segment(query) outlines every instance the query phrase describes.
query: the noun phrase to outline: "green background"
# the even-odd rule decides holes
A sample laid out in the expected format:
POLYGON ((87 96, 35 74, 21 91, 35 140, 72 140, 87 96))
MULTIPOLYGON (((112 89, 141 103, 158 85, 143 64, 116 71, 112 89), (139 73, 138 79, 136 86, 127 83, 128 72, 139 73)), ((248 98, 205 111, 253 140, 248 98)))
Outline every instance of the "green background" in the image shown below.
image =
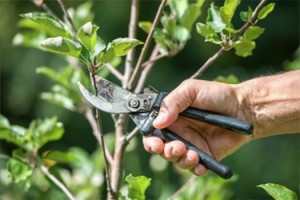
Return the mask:
MULTIPOLYGON (((40 93, 49 89, 52 82, 42 76, 35 73, 36 68, 43 65, 58 69, 65 64, 61 57, 35 49, 12 46, 12 39, 19 30, 17 26, 20 14, 39 10, 29 1, 20 1, 1 0, 0 5, 0 39, 1 113, 9 119, 12 124, 17 124, 27 127, 30 121, 36 118, 58 116, 58 119, 64 123, 66 132, 62 140, 50 143, 43 148, 66 150, 73 146, 79 146, 91 153, 96 149, 97 145, 87 122, 81 115, 67 111, 44 101, 39 98, 40 93)), ((300 138, 299 134, 276 136, 255 141, 243 147, 238 151, 224 160, 240 178, 230 186, 234 195, 233 199, 268 199, 267 193, 255 186, 264 183, 271 182, 281 184, 295 191, 299 197, 300 160, 299 156, 300 144, 300 138)), ((241 81, 259 76, 271 74, 283 71, 283 64, 288 60, 293 59, 294 54, 299 46, 299 0, 294 0, 288 1, 276 1, 276 8, 267 18, 259 23, 266 30, 257 41, 257 48, 253 51, 254 55, 246 58, 237 57, 233 51, 229 51, 213 64, 200 79, 212 80, 219 75, 225 76, 231 74, 237 75, 241 81)), ((157 63, 148 79, 147 83, 161 90, 170 91, 182 81, 190 76, 211 56, 217 51, 218 47, 209 43, 204 43, 204 39, 197 34, 194 27, 191 39, 184 50, 173 58, 165 58, 157 63)), ((95 15, 95 23, 100 26, 100 35, 106 42, 118 37, 127 37, 131 0, 95 0, 93 8, 95 15)), ((125 158, 126 172, 131 172, 134 176, 143 174, 156 180, 152 185, 148 193, 151 198, 158 189, 175 189, 178 185, 176 173, 170 164, 167 172, 154 174, 148 167, 148 160, 150 156, 144 152, 141 144, 134 152, 130 152, 125 158), (167 184, 159 188, 154 183, 167 184)), ((152 21, 160 1, 152 0, 142 0, 140 7, 140 20, 147 20, 152 21)), ((112 123, 109 116, 104 114, 104 128, 105 132, 113 131, 112 123)), ((2 141, 0 151, 8 154, 15 146, 2 141)), ((247 9, 248 4, 254 8, 258 1, 242 1, 238 11, 247 9)), ((56 1, 46 1, 51 8, 61 15, 59 8, 56 1)), ((85 1, 66 1, 67 6, 76 6, 85 1)), ((139 29, 137 39, 144 40, 146 35, 139 29)), ((235 27, 240 27, 242 23, 237 16, 234 21, 235 27)), ((206 13, 205 9, 198 21, 205 21, 206 13)), ((216 1, 216 5, 222 5, 222 1, 216 1)), ((140 145, 142 139, 138 137, 140 145)), ((209 5, 208 1, 205 6, 209 5)))

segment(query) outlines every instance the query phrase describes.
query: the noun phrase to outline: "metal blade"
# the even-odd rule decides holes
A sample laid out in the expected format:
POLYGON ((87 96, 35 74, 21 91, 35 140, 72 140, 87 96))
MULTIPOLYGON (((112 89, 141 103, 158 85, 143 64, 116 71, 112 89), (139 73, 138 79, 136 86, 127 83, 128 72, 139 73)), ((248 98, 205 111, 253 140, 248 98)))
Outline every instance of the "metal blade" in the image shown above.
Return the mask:
POLYGON ((140 113, 138 114, 131 114, 129 115, 130 117, 134 122, 137 126, 139 128, 141 128, 145 121, 148 117, 149 113, 140 113))
POLYGON ((112 113, 128 113, 132 112, 127 109, 127 100, 131 93, 126 90, 122 89, 123 88, 116 87, 109 82, 105 82, 104 83, 102 78, 99 84, 99 82, 97 82, 99 90, 99 92, 97 92, 99 96, 97 96, 88 91, 79 81, 78 85, 81 92, 87 101, 97 108, 105 112, 112 113))

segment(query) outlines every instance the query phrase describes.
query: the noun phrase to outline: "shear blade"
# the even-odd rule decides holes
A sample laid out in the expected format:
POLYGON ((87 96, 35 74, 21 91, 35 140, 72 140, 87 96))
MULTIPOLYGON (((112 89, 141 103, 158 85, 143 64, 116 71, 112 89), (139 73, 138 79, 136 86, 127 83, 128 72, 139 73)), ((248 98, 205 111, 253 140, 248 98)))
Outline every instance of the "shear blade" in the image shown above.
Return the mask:
POLYGON ((103 79, 99 79, 101 80, 97 81, 97 85, 99 89, 99 91, 97 91, 98 96, 95 95, 90 92, 79 82, 78 83, 79 88, 82 94, 88 102, 92 104, 95 107, 105 112, 118 114, 121 113, 130 113, 126 106, 127 100, 131 93, 117 86, 116 86, 110 82, 103 79))

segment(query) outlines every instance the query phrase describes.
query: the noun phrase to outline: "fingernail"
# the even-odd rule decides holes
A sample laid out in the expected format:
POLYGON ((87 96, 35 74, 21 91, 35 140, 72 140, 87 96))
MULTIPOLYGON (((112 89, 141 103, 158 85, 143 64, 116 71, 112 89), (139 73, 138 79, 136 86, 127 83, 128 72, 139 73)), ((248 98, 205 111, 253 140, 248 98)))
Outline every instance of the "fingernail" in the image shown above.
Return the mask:
POLYGON ((155 120, 154 119, 153 125, 155 126, 163 122, 164 119, 166 114, 164 111, 160 111, 159 114, 155 120))

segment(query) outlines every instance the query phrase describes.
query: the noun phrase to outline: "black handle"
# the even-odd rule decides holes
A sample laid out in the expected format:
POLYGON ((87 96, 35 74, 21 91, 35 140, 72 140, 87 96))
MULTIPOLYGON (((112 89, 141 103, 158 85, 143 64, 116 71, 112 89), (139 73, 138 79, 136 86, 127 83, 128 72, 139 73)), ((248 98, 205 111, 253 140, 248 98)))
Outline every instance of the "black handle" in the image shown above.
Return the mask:
POLYGON ((193 145, 181 137, 177 135, 171 131, 167 129, 155 129, 153 133, 151 135, 156 136, 166 141, 180 140, 181 141, 186 145, 187 149, 193 150, 194 151, 198 154, 199 158, 199 163, 200 163, 221 177, 225 179, 226 179, 230 178, 233 174, 230 168, 227 166, 216 160, 209 155, 193 145))
POLYGON ((208 111, 198 109, 194 108, 188 108, 183 112, 179 114, 181 115, 196 119, 222 128, 239 133, 247 135, 252 134, 253 130, 253 126, 249 123, 245 121, 238 119, 230 117, 220 114, 208 111))

